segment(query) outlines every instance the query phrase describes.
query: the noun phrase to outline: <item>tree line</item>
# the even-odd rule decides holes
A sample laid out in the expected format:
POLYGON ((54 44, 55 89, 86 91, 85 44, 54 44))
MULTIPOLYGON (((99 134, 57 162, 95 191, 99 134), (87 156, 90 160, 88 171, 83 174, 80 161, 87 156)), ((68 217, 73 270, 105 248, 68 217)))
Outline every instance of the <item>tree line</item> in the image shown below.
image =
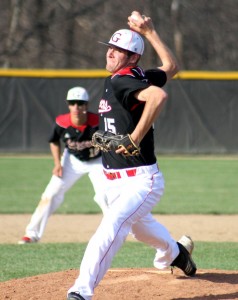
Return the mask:
MULTIPOLYGON (((0 0, 1 41, 0 46, 0 68, 59 69, 104 69, 106 49, 97 41, 108 41, 113 32, 122 28, 127 28, 127 18, 133 10, 137 10, 146 15, 151 17, 162 38, 177 57, 181 70, 196 70, 237 71, 238 51, 237 34, 238 30, 237 13, 238 0, 151 0, 53 0, 0 0)), ((142 66, 151 67, 160 64, 156 55, 151 47, 145 43, 146 49, 141 62, 142 66)))

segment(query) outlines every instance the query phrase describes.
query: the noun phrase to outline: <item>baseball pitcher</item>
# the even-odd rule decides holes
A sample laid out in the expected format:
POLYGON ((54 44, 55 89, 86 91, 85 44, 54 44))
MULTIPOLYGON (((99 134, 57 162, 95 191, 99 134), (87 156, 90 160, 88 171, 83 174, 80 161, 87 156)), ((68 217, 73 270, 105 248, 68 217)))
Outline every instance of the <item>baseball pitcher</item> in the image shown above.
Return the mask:
POLYGON ((106 68, 111 74, 105 81, 103 94, 99 102, 98 114, 100 119, 99 130, 93 136, 92 142, 95 147, 102 150, 102 156, 103 170, 106 180, 105 184, 109 210, 105 213, 97 230, 89 242, 80 266, 79 275, 74 284, 68 291, 66 299, 91 300, 95 289, 109 268, 114 257, 123 244, 127 236, 131 232, 137 240, 147 244, 155 249, 154 266, 159 269, 164 269, 168 267, 178 267, 188 276, 193 276, 196 272, 196 266, 191 257, 193 245, 192 239, 185 235, 177 243, 171 236, 167 229, 153 218, 151 212, 154 206, 158 204, 164 192, 164 182, 163 175, 158 165, 154 151, 154 134, 153 125, 163 108, 167 99, 167 94, 161 87, 177 73, 176 61, 154 28, 150 17, 143 16, 138 12, 134 12, 128 19, 129 29, 122 29, 115 32, 106 44, 108 48, 106 55, 106 68), (142 34, 153 47, 162 62, 162 66, 153 70, 143 70, 138 64, 144 50, 144 43, 142 34))

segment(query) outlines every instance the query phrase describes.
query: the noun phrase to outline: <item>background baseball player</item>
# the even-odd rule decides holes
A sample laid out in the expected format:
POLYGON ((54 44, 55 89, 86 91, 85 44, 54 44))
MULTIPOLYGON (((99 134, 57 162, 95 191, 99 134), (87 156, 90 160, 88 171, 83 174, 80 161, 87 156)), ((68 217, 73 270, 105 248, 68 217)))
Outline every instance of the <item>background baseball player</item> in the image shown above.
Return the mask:
MULTIPOLYGON (((49 140, 50 147, 54 162, 53 175, 42 196, 40 201, 31 218, 30 222, 26 228, 25 234, 18 244, 32 243, 40 240, 44 231, 49 217, 63 202, 65 193, 72 187, 75 182, 81 178, 84 174, 88 174, 95 191, 94 199, 103 211, 106 207, 105 196, 103 190, 103 179, 101 159, 101 151, 91 146, 92 135, 98 128, 98 116, 87 111, 87 106, 89 99, 88 92, 82 87, 74 87, 67 92, 67 101, 69 113, 57 116, 55 121, 55 125, 51 136, 49 140), (61 140, 65 143, 65 147, 61 157, 61 140)), ((83 195, 78 196, 83 198, 83 195)))
POLYGON ((100 131, 95 133, 93 137, 93 144, 104 150, 102 157, 104 172, 106 179, 106 191, 109 208, 103 217, 102 221, 93 237, 89 240, 80 268, 80 273, 73 286, 68 290, 67 300, 79 299, 91 300, 94 293, 95 288, 103 277, 110 266, 113 258, 122 245, 131 230, 136 239, 155 248, 156 252, 153 265, 160 270, 170 266, 180 267, 187 276, 193 276, 196 272, 196 266, 190 255, 194 244, 191 239, 185 236, 178 242, 173 239, 166 228, 152 217, 151 210, 159 202, 164 190, 164 178, 158 167, 154 150, 153 123, 159 115, 167 98, 167 94, 160 88, 177 73, 176 61, 155 30, 151 19, 133 11, 133 15, 128 18, 128 23, 132 30, 124 29, 115 32, 108 43, 104 43, 109 47, 106 56, 106 69, 113 74, 105 80, 104 92, 99 103, 100 125, 100 131), (144 43, 142 38, 138 33, 142 34, 154 48, 163 65, 158 69, 143 71, 137 64, 144 50, 144 43))

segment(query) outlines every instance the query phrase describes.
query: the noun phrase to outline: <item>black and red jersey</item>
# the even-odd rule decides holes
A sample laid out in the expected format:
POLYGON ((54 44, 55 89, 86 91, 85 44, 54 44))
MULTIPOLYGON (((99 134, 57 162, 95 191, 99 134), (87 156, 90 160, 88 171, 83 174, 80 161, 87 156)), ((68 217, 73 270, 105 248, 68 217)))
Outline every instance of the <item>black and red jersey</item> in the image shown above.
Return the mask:
POLYGON ((56 117, 54 128, 52 133, 48 141, 50 142, 57 142, 61 140, 65 143, 65 147, 68 148, 69 153, 73 154, 74 156, 83 161, 85 161, 99 157, 101 155, 99 150, 91 146, 91 141, 93 133, 98 130, 99 121, 98 114, 88 113, 87 123, 80 126, 75 126, 77 125, 72 124, 71 120, 70 113, 66 113, 68 114, 63 114, 56 117))
MULTIPOLYGON (((99 126, 100 130, 109 131, 115 134, 123 134, 132 133, 138 122, 142 114, 144 108, 145 102, 137 100, 133 95, 139 90, 147 88, 152 84, 162 87, 166 82, 166 73, 158 69, 153 70, 144 71, 139 67, 127 67, 109 77, 105 81, 104 90, 102 98, 99 104, 99 126)), ((154 164, 157 161, 154 153, 154 145, 153 128, 151 127, 140 144, 141 150, 141 155, 137 157, 124 157, 123 155, 117 154, 113 151, 102 153, 103 165, 105 168, 112 169, 120 169, 154 164)))

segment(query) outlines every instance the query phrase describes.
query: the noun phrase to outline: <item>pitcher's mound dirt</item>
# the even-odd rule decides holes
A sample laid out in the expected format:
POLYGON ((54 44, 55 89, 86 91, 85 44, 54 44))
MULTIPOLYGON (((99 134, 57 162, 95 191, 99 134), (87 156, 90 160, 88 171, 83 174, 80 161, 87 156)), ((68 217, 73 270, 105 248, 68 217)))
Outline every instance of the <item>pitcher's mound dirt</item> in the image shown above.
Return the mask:
MULTIPOLYGON (((95 291, 94 300, 132 300, 136 299, 157 300, 172 300, 195 299, 199 300, 218 299, 238 299, 238 272, 233 271, 209 270, 199 270, 196 277, 191 278, 185 277, 180 270, 176 269, 172 275, 170 271, 157 271, 154 269, 110 269, 95 291)), ((0 299, 23 300, 65 300, 67 290, 73 283, 78 274, 78 270, 67 270, 69 271, 60 272, 13 280, 4 283, 0 283, 0 299)))

